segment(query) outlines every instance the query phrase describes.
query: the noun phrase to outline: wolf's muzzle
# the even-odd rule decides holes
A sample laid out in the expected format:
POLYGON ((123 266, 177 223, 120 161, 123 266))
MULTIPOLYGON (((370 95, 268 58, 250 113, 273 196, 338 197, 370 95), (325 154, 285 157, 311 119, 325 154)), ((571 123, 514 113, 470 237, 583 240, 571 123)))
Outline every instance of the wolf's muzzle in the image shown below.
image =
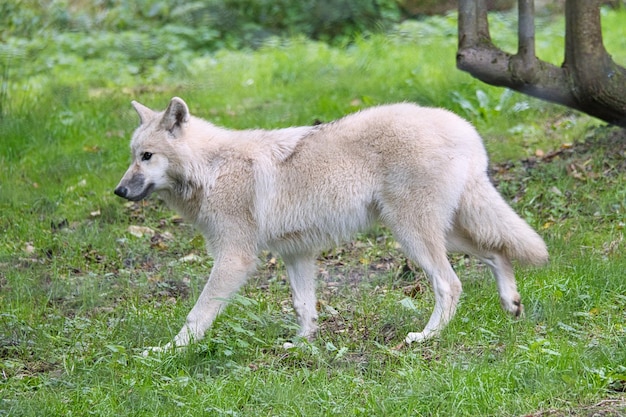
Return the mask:
POLYGON ((142 189, 138 195, 134 190, 132 184, 130 184, 130 187, 123 185, 119 185, 113 192, 120 197, 124 198, 131 201, 138 201, 142 200, 147 197, 153 192, 155 187, 154 184, 150 184, 142 189))

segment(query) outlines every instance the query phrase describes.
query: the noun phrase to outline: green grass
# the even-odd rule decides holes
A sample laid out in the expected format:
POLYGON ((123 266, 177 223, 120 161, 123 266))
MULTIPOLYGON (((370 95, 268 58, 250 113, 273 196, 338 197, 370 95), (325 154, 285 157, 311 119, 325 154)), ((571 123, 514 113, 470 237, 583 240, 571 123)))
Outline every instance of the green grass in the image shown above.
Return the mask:
MULTIPOLYGON (((86 54, 82 46, 39 48, 46 41, 10 39, 6 45, 21 45, 37 54, 6 63, 0 132, 0 415, 182 415, 399 415, 589 415, 595 412, 625 412, 626 360, 626 293, 624 244, 626 202, 625 135, 572 111, 479 83, 454 68, 456 22, 453 16, 404 23, 388 36, 376 35, 339 48, 300 39, 274 41, 255 51, 222 51, 206 56, 179 51, 164 64, 112 46, 114 59, 86 54), (465 286, 456 317, 440 338, 397 351, 391 349, 409 332, 421 329, 430 315, 434 299, 423 275, 405 260, 384 228, 324 254, 320 259, 320 336, 314 343, 289 352, 280 347, 297 331, 282 263, 263 253, 260 270, 200 342, 185 351, 143 358, 143 347, 166 343, 178 331, 213 265, 199 236, 154 198, 143 204, 126 204, 111 193, 129 162, 128 139, 138 120, 129 103, 132 98, 161 109, 174 94, 186 99, 193 113, 232 128, 287 126, 332 119, 373 104, 405 100, 449 108, 471 120, 483 134, 493 162, 495 180, 508 201, 545 237, 552 255, 549 267, 516 270, 526 309, 524 318, 514 321, 500 309, 494 282, 481 264, 457 255, 451 258, 465 286), (136 237, 127 232, 130 225, 150 227, 156 235, 136 237), (180 260, 191 253, 201 257, 194 263, 180 260), (536 158, 538 150, 549 158, 536 158)), ((603 16, 608 48, 618 62, 626 62, 625 11, 606 12, 603 16)), ((539 55, 555 62, 560 61, 562 21, 545 19, 539 55)), ((500 15, 493 20, 504 45, 514 45, 508 15, 500 15)), ((112 34, 94 34, 90 42, 107 46, 112 34)))

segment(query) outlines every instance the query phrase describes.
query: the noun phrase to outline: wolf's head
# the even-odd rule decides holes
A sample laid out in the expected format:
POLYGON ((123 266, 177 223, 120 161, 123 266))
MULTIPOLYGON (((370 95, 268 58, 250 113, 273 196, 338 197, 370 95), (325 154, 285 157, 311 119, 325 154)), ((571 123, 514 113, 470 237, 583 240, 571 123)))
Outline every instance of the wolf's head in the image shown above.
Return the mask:
POLYGON ((139 201, 149 196, 152 192, 166 190, 172 188, 172 181, 169 175, 169 169, 176 155, 176 141, 180 139, 190 118, 188 107, 182 99, 174 97, 164 112, 156 112, 133 100, 132 105, 139 115, 140 125, 134 133, 131 142, 132 163, 114 191, 116 195, 132 201, 139 201))

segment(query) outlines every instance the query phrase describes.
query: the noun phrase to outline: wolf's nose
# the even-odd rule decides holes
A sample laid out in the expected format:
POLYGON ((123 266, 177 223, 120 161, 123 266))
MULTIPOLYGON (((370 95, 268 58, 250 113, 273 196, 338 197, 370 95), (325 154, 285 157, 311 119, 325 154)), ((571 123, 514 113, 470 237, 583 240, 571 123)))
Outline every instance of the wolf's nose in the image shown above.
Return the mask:
POLYGON ((128 188, 123 186, 119 186, 121 187, 117 187, 114 191, 115 194, 125 199, 128 193, 128 188))

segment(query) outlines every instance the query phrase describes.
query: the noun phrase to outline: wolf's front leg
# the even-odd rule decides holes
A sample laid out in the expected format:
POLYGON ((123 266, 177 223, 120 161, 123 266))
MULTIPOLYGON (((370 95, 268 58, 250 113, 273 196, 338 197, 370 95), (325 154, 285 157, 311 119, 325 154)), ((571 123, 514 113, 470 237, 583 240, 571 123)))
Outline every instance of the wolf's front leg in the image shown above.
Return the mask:
POLYGON ((185 324, 173 340, 162 348, 156 347, 149 350, 158 352, 180 347, 186 346, 191 342, 200 340, 210 327, 220 311, 234 294, 246 281, 250 273, 255 269, 257 259, 253 256, 226 254, 215 259, 214 265, 208 280, 196 303, 188 315, 185 324))

